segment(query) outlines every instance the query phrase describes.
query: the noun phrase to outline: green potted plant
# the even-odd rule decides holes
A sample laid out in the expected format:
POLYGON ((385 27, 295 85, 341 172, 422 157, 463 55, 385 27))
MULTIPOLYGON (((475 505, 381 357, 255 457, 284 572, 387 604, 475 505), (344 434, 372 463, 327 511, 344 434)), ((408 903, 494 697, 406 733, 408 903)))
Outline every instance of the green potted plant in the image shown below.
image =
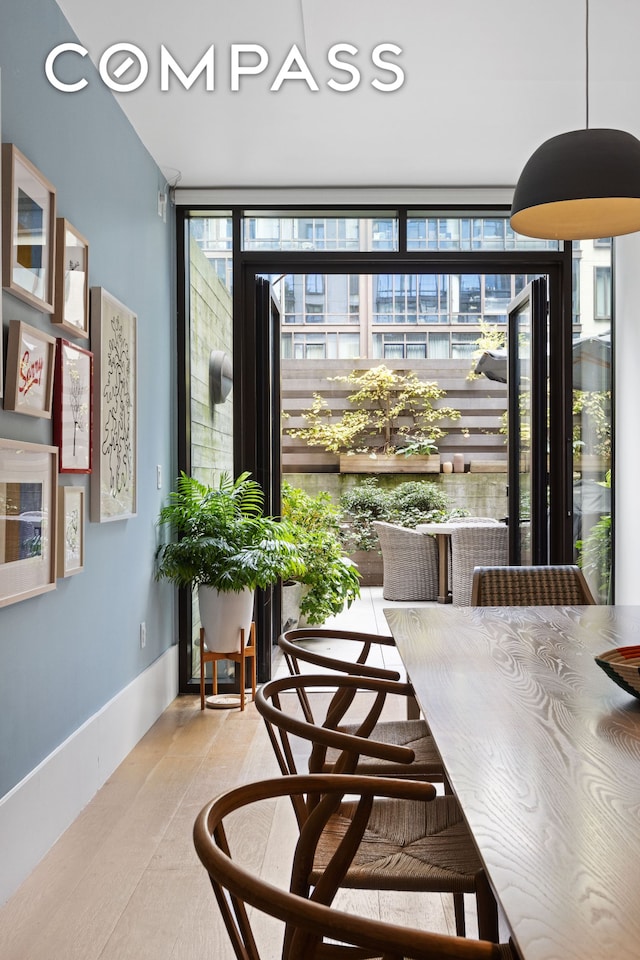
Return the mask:
POLYGON ((264 496, 259 484, 244 473, 234 480, 226 473, 222 473, 217 487, 211 487, 182 472, 166 505, 161 509, 158 522, 171 528, 177 539, 160 545, 157 551, 156 578, 164 578, 179 586, 198 587, 201 622, 210 640, 208 646, 218 652, 238 650, 241 627, 249 637, 255 589, 304 572, 304 563, 288 525, 263 514, 264 496))
POLYGON ((338 613, 360 595, 360 575, 356 565, 346 556, 341 543, 339 529, 340 515, 329 494, 323 491, 313 496, 284 482, 282 492, 282 512, 284 520, 289 523, 304 564, 304 570, 295 576, 293 585, 284 587, 283 622, 301 619, 310 624, 320 625, 330 616, 338 613))

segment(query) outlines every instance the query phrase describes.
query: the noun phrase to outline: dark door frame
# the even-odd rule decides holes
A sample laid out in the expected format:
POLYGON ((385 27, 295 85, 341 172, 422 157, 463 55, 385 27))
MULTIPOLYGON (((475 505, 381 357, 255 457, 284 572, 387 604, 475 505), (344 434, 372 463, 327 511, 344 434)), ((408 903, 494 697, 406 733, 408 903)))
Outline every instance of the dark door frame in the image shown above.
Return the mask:
MULTIPOLYGON (((573 562, 572 520, 571 375, 572 276, 570 243, 563 250, 493 251, 406 251, 407 210, 369 209, 368 215, 397 215, 399 219, 399 250, 362 252, 276 251, 242 251, 242 207, 231 209, 233 223, 234 447, 234 473, 246 470, 258 477, 265 475, 265 465, 275 460, 258 437, 269 435, 272 446, 280 428, 279 391, 274 390, 273 377, 279 363, 279 339, 271 323, 267 331, 259 319, 259 297, 265 307, 265 294, 258 294, 256 282, 258 278, 289 273, 356 273, 360 274, 411 273, 546 274, 549 282, 549 363, 551 422, 549 441, 550 470, 549 483, 549 528, 548 563, 573 562), (270 376, 261 360, 271 350, 270 376)), ((189 360, 188 355, 189 332, 187 238, 189 216, 217 212, 209 206, 177 209, 178 250, 179 439, 178 468, 190 472, 188 413, 189 360)), ((185 693, 194 688, 191 681, 190 596, 186 590, 179 604, 180 656, 180 690, 185 693)), ((259 661, 260 681, 267 679, 270 671, 270 648, 275 639, 275 606, 267 595, 259 599, 263 622, 259 661)), ((506 216, 506 210, 446 208, 450 216, 506 216)), ((267 501, 274 513, 279 505, 279 476, 274 487, 268 490, 267 501)), ((350 208, 313 211, 316 216, 348 216, 350 208)), ((292 207, 277 213, 304 216, 308 208, 292 207)), ((434 207, 425 212, 429 215, 446 215, 434 207)))

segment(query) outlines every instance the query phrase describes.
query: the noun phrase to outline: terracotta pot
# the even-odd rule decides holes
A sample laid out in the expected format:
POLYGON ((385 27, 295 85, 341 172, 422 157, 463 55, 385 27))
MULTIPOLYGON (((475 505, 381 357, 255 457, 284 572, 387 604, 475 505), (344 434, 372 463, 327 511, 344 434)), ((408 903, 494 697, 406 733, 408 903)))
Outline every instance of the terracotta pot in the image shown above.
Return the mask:
POLYGON ((221 592, 211 587, 200 585, 198 591, 201 624, 205 631, 205 640, 207 648, 213 652, 240 652, 241 629, 244 628, 245 644, 249 638, 254 606, 254 590, 247 588, 240 592, 221 592))

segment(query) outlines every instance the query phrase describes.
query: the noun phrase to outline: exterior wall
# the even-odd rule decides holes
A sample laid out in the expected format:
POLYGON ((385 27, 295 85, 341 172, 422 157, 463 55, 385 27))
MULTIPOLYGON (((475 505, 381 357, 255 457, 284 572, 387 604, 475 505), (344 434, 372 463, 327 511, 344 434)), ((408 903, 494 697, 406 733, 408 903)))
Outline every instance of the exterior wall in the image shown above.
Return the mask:
MULTIPOLYGON (((174 228, 169 207, 166 223, 157 213, 158 192, 166 182, 109 91, 96 81, 78 96, 65 96, 47 84, 42 65, 50 48, 74 37, 54 0, 4 0, 0 9, 0 61, 2 92, 2 141, 14 143, 57 188, 57 215, 65 217, 90 241, 90 284, 104 287, 138 315, 138 515, 132 519, 104 524, 90 523, 86 515, 85 571, 58 583, 56 590, 0 609, 0 797, 19 797, 32 774, 159 659, 166 660, 175 639, 173 587, 154 581, 155 520, 175 468, 175 341, 172 281, 174 228), (140 647, 140 623, 146 623, 146 646, 140 647), (164 479, 164 490, 157 487, 157 466, 164 479)), ((129 721, 125 730, 117 728, 93 740, 82 761, 35 793, 22 812, 28 818, 30 838, 21 862, 3 859, 1 896, 5 896, 87 801, 87 782, 96 790, 130 749, 132 731, 138 738, 144 731, 129 721)), ((0 437, 51 444, 52 421, 1 410, 0 437)), ((3 302, 5 343, 9 321, 16 318, 49 333, 58 333, 46 316, 5 292, 3 302)), ((155 711, 137 710, 148 726, 176 693, 176 675, 169 689, 155 700, 155 711)), ((0 850, 15 829, 5 817, 8 808, 0 799, 0 850)), ((61 475, 58 483, 83 487, 88 505, 90 478, 86 475, 61 475)))
POLYGON ((222 404, 213 404, 211 400, 209 361, 211 350, 222 350, 232 357, 232 303, 230 294, 197 244, 192 239, 190 247, 191 322, 191 453, 193 474, 206 483, 213 483, 220 471, 233 472, 233 412, 232 395, 222 404))
POLYGON ((384 363, 387 367, 404 371, 414 370, 422 380, 435 381, 446 391, 446 396, 435 405, 456 407, 463 414, 458 421, 442 422, 447 435, 437 444, 442 461, 452 460, 454 453, 463 453, 467 470, 472 461, 496 461, 505 463, 507 455, 504 435, 500 434, 501 418, 507 403, 506 385, 482 376, 472 380, 467 379, 472 364, 471 360, 401 360, 282 360, 283 451, 283 468, 285 472, 338 471, 338 456, 326 452, 320 447, 311 447, 304 441, 288 436, 287 430, 306 426, 301 413, 311 406, 315 391, 326 396, 337 419, 349 406, 345 399, 355 388, 349 384, 330 382, 329 377, 348 375, 351 371, 368 369, 384 363))

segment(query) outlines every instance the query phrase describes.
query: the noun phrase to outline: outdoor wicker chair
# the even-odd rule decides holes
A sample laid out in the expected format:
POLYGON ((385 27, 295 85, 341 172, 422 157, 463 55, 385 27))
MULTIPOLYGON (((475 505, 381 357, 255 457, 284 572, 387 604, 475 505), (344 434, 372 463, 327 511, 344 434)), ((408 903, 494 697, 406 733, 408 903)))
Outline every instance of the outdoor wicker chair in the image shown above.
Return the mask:
POLYGON ((459 529, 453 528, 451 532, 451 579, 452 601, 454 605, 470 605, 471 601, 473 574, 476 566, 502 566, 508 564, 508 529, 506 525, 477 524, 468 526, 461 524, 459 529))
POLYGON ((331 904, 359 854, 359 846, 376 806, 401 803, 430 807, 431 785, 379 778, 326 775, 280 778, 255 782, 225 792, 205 806, 195 821, 193 837, 197 854, 207 872, 237 960, 259 960, 263 954, 259 948, 265 917, 275 917, 284 923, 281 960, 365 960, 384 956, 387 960, 514 960, 515 954, 508 945, 448 936, 405 925, 393 924, 337 909, 331 904), (285 796, 303 804, 304 798, 315 795, 324 798, 307 822, 313 829, 302 830, 284 872, 290 888, 264 880, 256 874, 254 858, 248 864, 245 857, 255 849, 251 842, 251 826, 262 812, 261 807, 285 796), (328 867, 309 871, 317 853, 327 841, 325 825, 331 823, 346 793, 353 799, 342 814, 350 829, 330 838, 335 854, 328 867))
MULTIPOLYGON (((456 930, 461 937, 465 932, 464 893, 472 893, 476 897, 479 937, 496 942, 498 935, 497 907, 472 838, 455 797, 451 795, 436 795, 433 785, 422 801, 388 800, 374 804, 364 835, 341 881, 343 887, 358 889, 415 891, 453 894, 456 930)), ((309 772, 356 773, 363 758, 388 759, 402 768, 403 758, 410 764, 413 750, 372 740, 366 733, 374 726, 384 696, 379 696, 356 736, 349 735, 336 728, 344 707, 343 694, 339 691, 334 702, 337 707, 337 718, 330 711, 325 724, 319 726, 300 719, 284 706, 281 695, 292 692, 300 683, 319 684, 328 682, 325 675, 307 676, 270 681, 257 691, 256 708, 263 717, 282 773, 295 775, 295 760, 290 736, 310 743, 309 772), (336 749, 336 762, 328 764, 327 748, 336 749)), ((341 837, 348 828, 354 808, 347 803, 333 813, 322 836, 309 881, 314 884, 329 864, 341 837)), ((312 797, 305 801, 292 799, 300 831, 304 831, 320 798, 312 797)), ((385 681, 348 677, 332 677, 343 688, 384 685, 385 681)))
POLYGON ((373 526, 378 536, 382 552, 383 562, 383 597, 388 600, 421 601, 436 600, 438 592, 438 556, 435 541, 412 529, 380 521, 374 521, 373 526))
POLYGON ((528 606, 551 605, 583 605, 596 603, 582 572, 576 565, 551 565, 547 566, 477 566, 473 574, 472 597, 471 604, 477 606, 528 606))

